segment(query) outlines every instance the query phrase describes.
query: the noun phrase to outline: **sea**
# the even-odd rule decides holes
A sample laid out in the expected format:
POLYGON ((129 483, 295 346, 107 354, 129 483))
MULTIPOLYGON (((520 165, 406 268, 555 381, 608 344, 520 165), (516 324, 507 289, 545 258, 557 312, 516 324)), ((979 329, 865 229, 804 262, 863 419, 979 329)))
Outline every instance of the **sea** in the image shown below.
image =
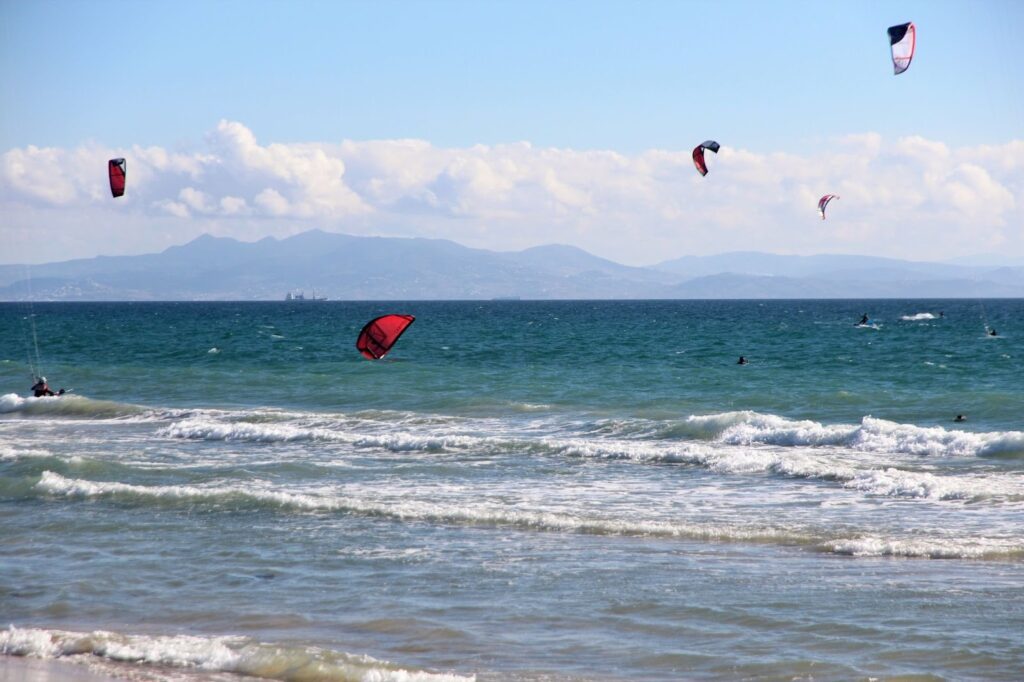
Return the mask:
POLYGON ((10 303, 0 304, 0 654, 66 661, 118 678, 179 682, 241 679, 366 681, 791 680, 1019 680, 1024 678, 1024 300, 939 300, 10 303), (365 322, 386 313, 413 314, 417 319, 383 360, 367 361, 353 347, 365 322), (27 398, 34 370, 70 392, 60 398, 27 398))

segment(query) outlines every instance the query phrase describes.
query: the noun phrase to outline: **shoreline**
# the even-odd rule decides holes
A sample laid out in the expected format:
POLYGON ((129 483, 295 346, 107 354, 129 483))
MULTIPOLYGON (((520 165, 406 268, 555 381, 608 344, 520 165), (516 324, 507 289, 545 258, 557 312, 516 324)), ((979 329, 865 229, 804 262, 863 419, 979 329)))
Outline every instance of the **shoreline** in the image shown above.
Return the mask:
POLYGON ((50 658, 46 659, 32 657, 2 654, 0 658, 0 678, 6 682, 122 682, 131 677, 121 677, 93 670, 87 663, 50 658))

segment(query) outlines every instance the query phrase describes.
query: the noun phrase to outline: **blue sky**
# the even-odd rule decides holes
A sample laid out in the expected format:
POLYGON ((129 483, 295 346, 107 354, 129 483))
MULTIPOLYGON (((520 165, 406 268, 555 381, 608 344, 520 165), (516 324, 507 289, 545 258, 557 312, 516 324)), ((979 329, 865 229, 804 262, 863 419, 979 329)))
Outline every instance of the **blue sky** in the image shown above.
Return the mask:
MULTIPOLYGON (((444 150, 527 142, 538 149, 607 150, 633 158, 647 150, 688 151, 706 137, 757 154, 813 155, 847 135, 878 134, 883 147, 914 136, 956 149, 1024 140, 1024 42, 1017 35, 1024 24, 1024 2, 450 2, 14 2, 0 3, 0 153, 33 147, 72 150, 84 145, 119 150, 155 146, 174 152, 201 154, 219 121, 241 122, 263 145, 418 139, 444 150), (918 50, 910 70, 893 76, 885 27, 910 20, 918 26, 918 50)), ((251 214, 245 230, 233 232, 222 221, 216 229, 243 237, 260 233, 251 214)), ((409 236, 436 229, 437 221, 410 221, 409 236)), ((474 245, 513 248, 531 244, 481 239, 474 245)), ((349 224, 349 231, 375 232, 366 220, 349 224)), ((339 215, 337 223, 306 225, 347 231, 339 215)), ((23 232, 32 226, 27 212, 17 223, 23 232)), ((48 257, 26 246, 21 249, 29 258, 48 257)), ((1011 250, 1024 254, 1024 244, 1017 238, 1011 250)), ((1016 177, 1002 183, 1013 196, 1016 177)), ((281 234, 282 226, 267 224, 267 232, 281 234)), ((851 251, 854 242, 831 247, 851 251)), ((148 247, 125 243, 125 251, 148 247)), ((876 247, 865 240, 861 253, 876 247)))

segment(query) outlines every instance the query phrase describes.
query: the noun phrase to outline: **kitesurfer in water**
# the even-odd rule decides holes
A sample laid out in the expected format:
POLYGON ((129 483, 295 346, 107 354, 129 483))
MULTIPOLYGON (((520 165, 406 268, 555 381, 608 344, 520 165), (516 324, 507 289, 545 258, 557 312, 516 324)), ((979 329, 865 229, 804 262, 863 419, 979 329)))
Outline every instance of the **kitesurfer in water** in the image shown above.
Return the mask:
POLYGON ((55 394, 49 387, 45 377, 38 377, 36 383, 32 386, 31 390, 36 398, 47 396, 54 396, 55 394))
POLYGON ((50 388, 45 377, 38 377, 36 382, 30 390, 33 392, 33 396, 37 398, 51 396, 62 396, 66 391, 62 388, 55 394, 50 388))
POLYGON ((993 328, 994 329, 990 329, 990 331, 988 333, 989 336, 998 336, 998 335, 997 331, 993 328))
POLYGON ((748 362, 744 356, 740 356, 737 362, 738 365, 744 365, 748 363, 748 362))
POLYGON ((963 414, 958 414, 954 420, 954 422, 962 422, 966 421, 966 419, 963 414))
POLYGON ((864 326, 869 324, 869 318, 866 312, 862 316, 862 317, 858 323, 856 323, 860 326, 864 326))

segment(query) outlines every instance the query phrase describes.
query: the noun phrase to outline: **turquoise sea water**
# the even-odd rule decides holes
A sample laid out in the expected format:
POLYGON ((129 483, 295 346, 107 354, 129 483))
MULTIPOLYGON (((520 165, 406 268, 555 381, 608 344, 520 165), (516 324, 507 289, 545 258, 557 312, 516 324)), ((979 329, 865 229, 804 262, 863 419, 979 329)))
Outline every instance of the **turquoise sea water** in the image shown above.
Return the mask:
POLYGON ((890 301, 425 302, 0 304, 0 615, 10 627, 0 634, 0 650, 10 654, 68 657, 113 671, 170 679, 229 672, 275 678, 548 680, 703 679, 840 679, 931 675, 938 679, 1018 679, 1024 655, 1024 300, 890 301), (363 323, 385 312, 412 313, 418 318, 384 361, 366 362, 353 347, 363 323), (32 364, 71 396, 26 400, 32 364), (875 324, 856 327, 865 312, 875 324))

